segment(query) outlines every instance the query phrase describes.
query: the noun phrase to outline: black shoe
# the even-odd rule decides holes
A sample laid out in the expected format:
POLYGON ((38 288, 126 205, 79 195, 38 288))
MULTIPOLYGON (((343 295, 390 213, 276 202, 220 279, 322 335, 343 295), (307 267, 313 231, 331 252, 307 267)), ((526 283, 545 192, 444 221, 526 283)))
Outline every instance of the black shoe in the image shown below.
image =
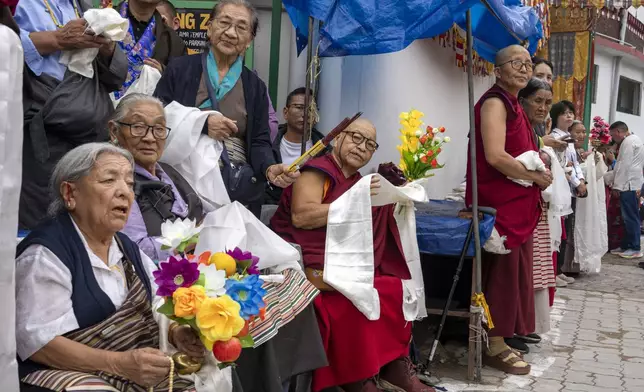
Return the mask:
POLYGON ((511 338, 505 338, 505 343, 512 348, 523 354, 528 354, 530 350, 526 343, 525 343, 521 340, 515 337, 511 338))
POLYGON ((644 268, 644 262, 639 262, 638 265, 640 268, 644 268))
POLYGON ((517 335, 514 337, 528 344, 537 344, 541 342, 541 337, 535 333, 533 333, 525 336, 517 335))

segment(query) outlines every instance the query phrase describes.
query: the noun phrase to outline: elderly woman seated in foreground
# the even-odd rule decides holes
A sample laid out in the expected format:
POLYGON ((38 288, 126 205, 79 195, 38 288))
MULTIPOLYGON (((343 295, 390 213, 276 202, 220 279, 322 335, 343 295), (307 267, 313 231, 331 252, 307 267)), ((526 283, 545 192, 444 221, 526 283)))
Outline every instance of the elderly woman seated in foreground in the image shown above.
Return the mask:
MULTIPOLYGON (((49 209, 52 218, 33 230, 18 246, 16 271, 17 345, 22 391, 64 390, 139 391, 155 386, 155 390, 167 390, 171 360, 159 349, 160 332, 155 321, 160 315, 153 311, 158 304, 155 295, 157 288, 151 275, 156 266, 128 237, 119 232, 126 223, 133 201, 133 159, 129 152, 106 143, 89 143, 71 150, 59 161, 52 176, 51 189, 53 201, 49 209)), ((181 351, 194 357, 204 357, 205 349, 190 327, 171 327, 168 331, 168 339, 181 351)), ((174 391, 193 390, 193 383, 175 377, 174 391)))
MULTIPOLYGON (((373 226, 374 286, 380 297, 380 319, 370 321, 344 296, 322 280, 325 258, 325 241, 330 204, 341 196, 360 180, 361 176, 358 170, 367 164, 378 147, 375 128, 369 121, 359 119, 336 138, 332 153, 312 160, 303 167, 300 179, 291 187, 285 189, 277 211, 271 222, 272 228, 286 240, 301 245, 307 277, 322 291, 314 302, 329 364, 329 366, 314 371, 313 390, 318 391, 339 385, 345 392, 364 391, 377 391, 381 388, 411 392, 427 392, 435 390, 421 383, 408 356, 411 333, 411 323, 405 321, 402 308, 403 294, 402 280, 411 278, 403 253, 392 205, 372 209, 373 226)), ((372 192, 376 192, 380 185, 376 176, 371 184, 372 192)))
MULTIPOLYGON (((109 125, 112 141, 128 150, 134 156, 134 202, 123 232, 140 245, 142 251, 156 261, 164 261, 170 254, 160 249, 160 244, 154 239, 161 235, 161 225, 164 221, 187 217, 199 221, 203 218, 202 203, 198 195, 181 175, 170 166, 158 161, 164 152, 169 131, 167 127, 163 108, 159 99, 139 94, 133 94, 122 98, 109 125)), ((274 336, 256 349, 243 350, 236 368, 244 392, 261 391, 281 391, 294 377, 325 365, 326 361, 311 302, 317 291, 299 272, 287 270, 283 284, 268 284, 266 298, 268 305, 265 320, 250 330, 258 340, 261 336, 274 336)), ((227 192, 222 186, 221 192, 227 192)))
POLYGON ((156 262, 165 260, 171 254, 161 249, 161 244, 156 240, 161 234, 161 225, 164 221, 187 218, 200 222, 203 217, 203 208, 200 198, 187 181, 169 165, 160 162, 170 130, 167 126, 162 103, 156 98, 141 94, 132 94, 123 98, 119 103, 108 126, 112 143, 121 146, 129 151, 134 158, 134 200, 127 223, 123 231, 151 258, 156 262))

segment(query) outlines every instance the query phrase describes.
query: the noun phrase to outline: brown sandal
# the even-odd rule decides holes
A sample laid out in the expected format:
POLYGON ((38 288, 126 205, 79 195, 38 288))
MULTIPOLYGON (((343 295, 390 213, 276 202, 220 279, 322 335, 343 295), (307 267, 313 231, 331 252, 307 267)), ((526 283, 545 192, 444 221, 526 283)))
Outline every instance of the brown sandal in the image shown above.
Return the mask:
POLYGON ((507 349, 495 356, 484 355, 484 364, 491 367, 509 374, 516 375, 526 375, 530 373, 531 367, 528 363, 526 367, 518 367, 512 366, 518 362, 525 362, 522 358, 514 353, 512 349, 507 349))

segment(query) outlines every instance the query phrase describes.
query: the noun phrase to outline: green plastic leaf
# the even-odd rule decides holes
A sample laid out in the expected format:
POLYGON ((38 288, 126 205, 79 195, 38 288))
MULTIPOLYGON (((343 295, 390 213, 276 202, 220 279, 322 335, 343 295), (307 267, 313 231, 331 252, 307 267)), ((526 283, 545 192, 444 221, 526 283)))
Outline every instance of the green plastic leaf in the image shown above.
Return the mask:
POLYGON ((193 284, 196 285, 203 286, 205 287, 206 282, 206 278, 204 273, 200 273, 199 277, 195 283, 193 284))
POLYGON ((168 250, 172 248, 166 245, 161 245, 161 248, 159 249, 164 250, 168 250))
POLYGON ((242 348, 252 348, 254 345, 254 341, 251 335, 250 334, 242 337, 238 337, 238 338, 240 341, 242 348))
POLYGON ((157 313, 158 312, 167 316, 174 316, 174 305, 172 300, 168 299, 166 299, 165 303, 157 309, 157 313))

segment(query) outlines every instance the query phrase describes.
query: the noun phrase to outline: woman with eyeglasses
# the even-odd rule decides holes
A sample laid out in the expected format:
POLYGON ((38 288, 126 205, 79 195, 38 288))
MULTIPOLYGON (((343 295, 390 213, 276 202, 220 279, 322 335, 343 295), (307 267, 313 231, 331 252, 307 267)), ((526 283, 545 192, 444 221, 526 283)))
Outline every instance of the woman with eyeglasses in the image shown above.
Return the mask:
POLYGON ((140 94, 129 94, 120 101, 108 126, 112 143, 121 146, 132 154, 135 162, 134 175, 135 182, 134 189, 135 199, 126 225, 123 232, 136 242, 142 251, 155 261, 164 260, 171 255, 166 251, 160 249, 161 244, 154 239, 161 235, 161 224, 166 220, 189 218, 200 222, 203 216, 202 202, 197 194, 183 177, 169 165, 160 162, 170 130, 167 126, 163 107, 160 101, 156 98, 140 94))
POLYGON ((267 89, 263 81, 243 64, 243 55, 256 35, 258 27, 258 15, 254 7, 245 0, 224 0, 218 2, 212 10, 207 34, 211 45, 202 55, 184 56, 170 62, 154 93, 166 104, 175 101, 184 106, 217 111, 223 115, 214 114, 209 117, 202 132, 216 140, 222 141, 225 147, 221 157, 222 176, 231 200, 241 202, 258 216, 264 200, 266 181, 283 189, 291 184, 300 173, 285 173, 285 165, 276 163, 273 155, 269 129, 267 89))

